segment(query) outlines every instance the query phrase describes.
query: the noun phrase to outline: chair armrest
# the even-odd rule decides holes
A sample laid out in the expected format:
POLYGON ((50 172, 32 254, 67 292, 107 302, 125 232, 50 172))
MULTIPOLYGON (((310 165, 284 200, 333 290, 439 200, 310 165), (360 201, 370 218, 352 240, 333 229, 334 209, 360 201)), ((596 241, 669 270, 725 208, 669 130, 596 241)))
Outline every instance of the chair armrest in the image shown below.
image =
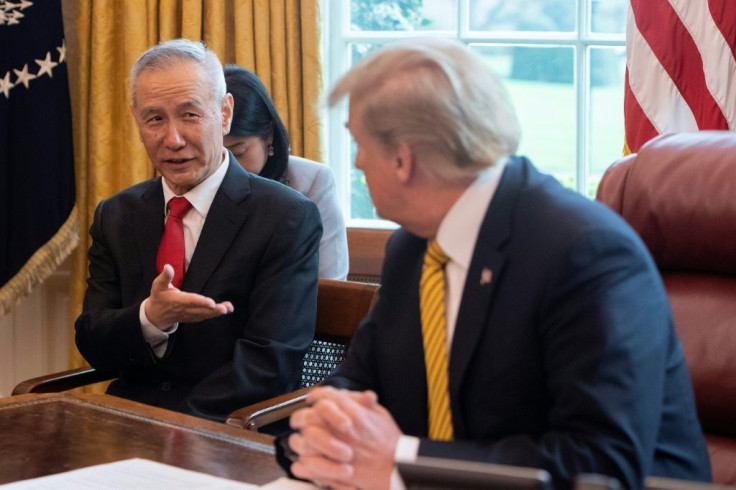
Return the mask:
POLYGON ((16 395, 32 393, 50 393, 68 390, 95 383, 109 380, 117 377, 117 374, 112 372, 103 372, 88 368, 80 368, 54 373, 30 379, 22 382, 15 386, 11 395, 16 395))
POLYGON ((287 418, 293 412, 298 409, 306 406, 306 397, 309 392, 314 386, 303 388, 256 403, 237 410, 231 413, 226 420, 226 424, 236 427, 256 431, 262 427, 277 421, 287 418))

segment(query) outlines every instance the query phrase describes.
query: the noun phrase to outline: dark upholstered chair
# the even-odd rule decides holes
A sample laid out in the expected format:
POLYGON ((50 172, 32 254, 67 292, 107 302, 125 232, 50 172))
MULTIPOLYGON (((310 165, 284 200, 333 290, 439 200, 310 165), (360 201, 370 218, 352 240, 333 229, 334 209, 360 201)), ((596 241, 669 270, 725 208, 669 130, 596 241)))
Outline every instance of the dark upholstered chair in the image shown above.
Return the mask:
POLYGON ((320 382, 336 368, 344 359, 352 335, 360 322, 372 306, 376 299, 379 286, 375 284, 369 284, 351 281, 343 281, 324 279, 320 279, 318 294, 317 313, 315 337, 304 359, 301 388, 304 388, 320 382))
POLYGON ((379 285, 347 281, 337 281, 321 279, 318 299, 316 331, 315 340, 305 358, 304 363, 301 389, 248 406, 234 412, 226 419, 229 425, 257 431, 267 425, 284 420, 295 410, 301 407, 311 386, 318 383, 342 362, 351 338, 362 319, 370 309, 377 298, 379 285))
POLYGON ((617 211, 639 234, 650 250, 661 272, 673 309, 676 329, 683 345, 694 388, 699 418, 706 437, 715 483, 736 485, 736 131, 703 131, 659 136, 643 146, 638 153, 616 162, 604 173, 596 198, 617 211))

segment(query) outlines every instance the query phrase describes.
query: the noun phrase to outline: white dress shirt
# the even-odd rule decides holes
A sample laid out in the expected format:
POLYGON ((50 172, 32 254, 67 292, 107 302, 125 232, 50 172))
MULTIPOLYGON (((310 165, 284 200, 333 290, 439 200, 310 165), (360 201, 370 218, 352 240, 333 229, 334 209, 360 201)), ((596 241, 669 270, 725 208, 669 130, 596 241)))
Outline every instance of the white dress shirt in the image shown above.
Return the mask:
MULTIPOLYGON (((185 272, 188 268, 211 205, 227 171, 229 159, 227 152, 223 152, 223 161, 215 172, 195 187, 183 195, 192 206, 182 220, 183 224, 185 245, 185 272)), ((144 313, 147 299, 142 302, 139 313, 143 337, 152 348, 157 357, 161 357, 165 352, 169 336, 175 332, 178 327, 178 322, 163 331, 153 325, 144 313)), ((164 196, 164 214, 168 219, 168 201, 177 196, 170 188, 164 178, 162 184, 164 196)))

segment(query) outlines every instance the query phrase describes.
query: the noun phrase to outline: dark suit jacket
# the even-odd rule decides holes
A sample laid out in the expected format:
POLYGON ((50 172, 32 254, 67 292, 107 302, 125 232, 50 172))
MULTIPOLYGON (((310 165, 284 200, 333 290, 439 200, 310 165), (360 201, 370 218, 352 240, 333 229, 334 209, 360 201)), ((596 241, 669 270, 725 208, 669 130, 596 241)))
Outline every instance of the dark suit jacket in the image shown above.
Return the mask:
POLYGON ((626 489, 640 487, 645 474, 704 480, 710 480, 709 461, 696 413, 690 379, 660 277, 645 247, 632 230, 610 210, 560 186, 555 180, 539 173, 526 159, 512 158, 486 213, 470 265, 452 343, 449 374, 455 443, 427 440, 427 398, 419 310, 418 287, 426 241, 399 229, 387 246, 380 299, 355 334, 347 359, 327 383, 356 390, 373 389, 406 434, 421 437, 419 454, 544 468, 550 472, 557 487, 571 488, 577 472, 594 472, 618 477, 626 489), (484 270, 491 271, 490 284, 480 280, 484 270))
POLYGON ((222 421, 232 410, 299 387, 302 358, 314 335, 318 270, 318 247, 322 230, 318 209, 309 199, 281 184, 245 172, 231 154, 229 167, 208 214, 181 289, 206 295, 219 302, 229 299, 234 305, 234 313, 198 323, 182 323, 170 338, 165 355, 159 360, 144 340, 139 319, 140 303, 148 296, 156 271, 155 261, 164 226, 164 205, 161 178, 140 183, 98 204, 90 231, 93 242, 89 251, 89 279, 82 314, 76 322, 76 344, 86 360, 96 369, 117 371, 120 377, 108 389, 110 394, 222 421))

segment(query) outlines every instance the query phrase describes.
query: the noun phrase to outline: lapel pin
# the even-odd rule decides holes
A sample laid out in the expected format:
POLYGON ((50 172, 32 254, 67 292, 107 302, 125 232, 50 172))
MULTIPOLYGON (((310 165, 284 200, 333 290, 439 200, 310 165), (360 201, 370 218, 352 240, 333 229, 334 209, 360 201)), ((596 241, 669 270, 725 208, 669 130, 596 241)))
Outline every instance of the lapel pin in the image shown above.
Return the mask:
POLYGON ((492 280, 492 270, 487 268, 483 268, 481 273, 480 280, 480 284, 481 286, 490 284, 492 280))

